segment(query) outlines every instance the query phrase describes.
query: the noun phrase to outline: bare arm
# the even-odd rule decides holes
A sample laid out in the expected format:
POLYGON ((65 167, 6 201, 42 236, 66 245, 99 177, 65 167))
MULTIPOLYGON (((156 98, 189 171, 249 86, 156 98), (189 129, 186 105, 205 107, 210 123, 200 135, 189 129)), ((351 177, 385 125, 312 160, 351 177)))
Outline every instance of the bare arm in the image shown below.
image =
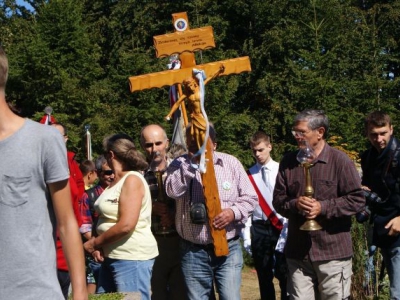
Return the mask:
POLYGON ((220 69, 219 67, 218 71, 215 72, 211 77, 207 78, 206 79, 204 82, 205 85, 210 81, 215 78, 217 77, 224 72, 225 68, 224 65, 221 64, 220 69))
POLYGON ((184 94, 182 95, 181 95, 179 99, 175 102, 171 109, 169 113, 165 118, 166 120, 170 120, 174 112, 178 109, 180 105, 186 97, 186 95, 184 94))
POLYGON ((126 179, 122 187, 121 194, 119 200, 118 214, 119 216, 117 223, 104 233, 90 240, 84 244, 85 250, 91 253, 95 250, 100 248, 104 245, 115 242, 123 238, 134 230, 137 224, 144 194, 144 186, 140 178, 134 175, 129 175, 126 179))
POLYGON ((66 258, 71 279, 73 298, 75 300, 88 299, 86 284, 85 263, 82 248, 82 243, 77 222, 72 209, 71 196, 68 180, 48 184, 57 220, 57 224, 64 253, 66 258))

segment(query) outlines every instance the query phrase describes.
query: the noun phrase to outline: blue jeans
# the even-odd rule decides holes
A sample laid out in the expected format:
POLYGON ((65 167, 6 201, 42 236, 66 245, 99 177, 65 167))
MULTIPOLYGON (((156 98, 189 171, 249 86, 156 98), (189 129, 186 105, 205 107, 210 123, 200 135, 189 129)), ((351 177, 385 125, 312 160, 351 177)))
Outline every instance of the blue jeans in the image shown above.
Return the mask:
POLYGON ((102 264, 95 261, 95 260, 91 258, 87 258, 87 265, 86 269, 87 277, 87 283, 93 284, 97 284, 99 279, 99 274, 101 265, 102 264))
POLYGON ((400 300, 400 247, 395 247, 393 248, 381 248, 381 252, 389 278, 390 284, 390 299, 395 300, 400 300))
POLYGON ((97 289, 97 293, 124 292, 140 292, 143 300, 150 300, 150 283, 154 259, 141 261, 135 260, 124 260, 105 258, 105 259, 100 268, 99 281, 97 289))
POLYGON ((364 275, 365 277, 363 285, 365 290, 368 294, 373 295, 374 293, 376 282, 376 275, 374 261, 374 257, 376 250, 376 246, 372 245, 371 245, 368 250, 365 251, 366 259, 365 257, 365 262, 364 267, 365 265, 364 275))
POLYGON ((239 238, 228 242, 229 252, 227 256, 216 257, 212 245, 198 245, 182 240, 180 247, 182 268, 188 292, 188 298, 192 300, 199 300, 201 299, 208 300, 213 290, 213 281, 215 281, 216 287, 220 300, 240 300, 241 273, 243 264, 243 257, 239 238))

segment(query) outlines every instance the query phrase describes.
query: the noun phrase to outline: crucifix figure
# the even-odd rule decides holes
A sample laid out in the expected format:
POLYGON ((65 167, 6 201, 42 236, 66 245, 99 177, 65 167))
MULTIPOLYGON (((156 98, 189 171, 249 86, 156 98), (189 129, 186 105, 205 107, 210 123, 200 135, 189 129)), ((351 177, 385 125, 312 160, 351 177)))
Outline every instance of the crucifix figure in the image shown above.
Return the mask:
POLYGON ((184 12, 172 14, 176 32, 153 37, 157 57, 166 57, 179 54, 180 69, 171 69, 154 73, 129 77, 130 92, 165 86, 177 86, 178 94, 176 103, 172 107, 166 118, 171 118, 174 112, 180 107, 183 115, 185 111, 184 100, 187 99, 188 108, 191 118, 192 125, 191 132, 195 136, 199 152, 203 151, 200 157, 200 162, 198 166, 201 175, 205 201, 210 228, 214 246, 214 252, 216 256, 226 256, 229 252, 225 229, 215 229, 211 221, 221 212, 221 206, 212 157, 214 146, 208 135, 209 129, 206 113, 204 109, 204 85, 214 78, 223 75, 237 74, 251 71, 250 60, 247 56, 199 65, 195 63, 194 51, 209 49, 215 47, 213 32, 210 26, 190 30, 187 14, 184 12), (185 86, 183 92, 180 84, 185 86), (207 80, 205 74, 209 74, 207 80))
MULTIPOLYGON (((201 87, 198 78, 194 75, 187 78, 183 81, 184 90, 183 94, 175 103, 172 107, 169 113, 166 117, 167 120, 170 120, 173 114, 183 103, 186 98, 187 100, 188 112, 191 118, 191 134, 195 137, 197 144, 198 148, 200 149, 204 143, 205 139, 205 135, 207 127, 207 122, 203 115, 202 108, 201 98, 205 95, 201 95, 201 87)), ((224 72, 225 67, 222 64, 214 75, 203 80, 205 86, 208 82, 224 72)))

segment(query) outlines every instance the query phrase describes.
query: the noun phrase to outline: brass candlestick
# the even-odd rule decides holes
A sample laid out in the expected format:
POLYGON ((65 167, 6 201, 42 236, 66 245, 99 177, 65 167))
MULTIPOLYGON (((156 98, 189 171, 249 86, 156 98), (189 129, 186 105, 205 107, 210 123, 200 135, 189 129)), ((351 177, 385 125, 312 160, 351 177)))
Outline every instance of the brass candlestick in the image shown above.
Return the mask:
MULTIPOLYGON (((304 196, 312 197, 314 193, 314 188, 313 190, 312 183, 310 169, 313 165, 312 162, 315 158, 315 154, 313 150, 305 140, 299 142, 300 149, 297 155, 297 159, 301 164, 304 170, 305 178, 305 187, 304 196)), ((311 231, 320 230, 322 228, 315 219, 308 219, 300 226, 300 230, 311 231)))
MULTIPOLYGON (((162 172, 160 171, 155 171, 155 175, 157 179, 158 191, 157 202, 163 203, 167 205, 168 206, 170 200, 165 198, 164 190, 164 186, 162 176, 162 172)), ((154 224, 156 228, 155 229, 157 234, 168 234, 175 231, 174 229, 166 226, 161 226, 159 217, 156 224, 154 224)))
MULTIPOLYGON (((302 165, 304 169, 305 175, 305 187, 304 196, 311 197, 313 196, 314 190, 311 183, 311 177, 310 168, 314 165, 305 161, 302 165)), ((306 220, 300 228, 300 230, 311 231, 319 230, 322 229, 322 228, 315 219, 308 219, 310 220, 306 220)))
MULTIPOLYGON (((153 171, 157 181, 157 197, 152 199, 153 205, 157 202, 162 203, 166 205, 169 211, 170 207, 173 206, 173 201, 166 196, 165 191, 163 179, 163 175, 164 171, 160 170, 160 166, 164 167, 167 165, 166 158, 161 156, 161 152, 155 151, 153 155, 152 159, 150 163, 150 169, 153 171)), ((174 226, 165 226, 161 225, 161 216, 154 214, 152 216, 152 231, 156 234, 163 235, 171 233, 176 232, 174 226)))

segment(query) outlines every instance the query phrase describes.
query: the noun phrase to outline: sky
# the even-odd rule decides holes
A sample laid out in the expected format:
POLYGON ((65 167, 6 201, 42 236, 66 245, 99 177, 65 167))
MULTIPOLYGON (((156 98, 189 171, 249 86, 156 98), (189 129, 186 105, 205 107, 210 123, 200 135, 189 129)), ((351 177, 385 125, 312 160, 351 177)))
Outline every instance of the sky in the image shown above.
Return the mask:
POLYGON ((29 4, 22 0, 18 0, 15 2, 19 5, 23 5, 27 7, 28 9, 32 9, 32 8, 29 4))

